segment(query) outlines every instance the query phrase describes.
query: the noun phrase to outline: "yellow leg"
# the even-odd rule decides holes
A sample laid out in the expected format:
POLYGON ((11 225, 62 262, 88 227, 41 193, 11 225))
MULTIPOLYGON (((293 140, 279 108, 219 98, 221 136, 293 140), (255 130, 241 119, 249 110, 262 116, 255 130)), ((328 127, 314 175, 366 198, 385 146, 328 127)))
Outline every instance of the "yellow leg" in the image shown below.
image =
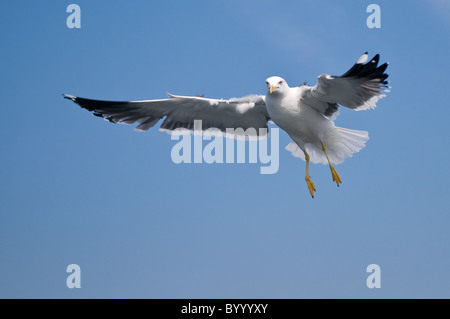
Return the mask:
POLYGON ((322 149, 326 156, 332 175, 333 182, 334 180, 339 188, 340 183, 342 183, 341 179, 334 167, 332 165, 329 159, 325 145, 322 142, 322 149))
POLYGON ((311 179, 309 175, 309 165, 310 159, 309 154, 308 154, 304 151, 305 158, 306 162, 306 169, 305 180, 307 184, 309 191, 312 197, 313 199, 314 197, 314 193, 316 190, 314 184, 311 179))

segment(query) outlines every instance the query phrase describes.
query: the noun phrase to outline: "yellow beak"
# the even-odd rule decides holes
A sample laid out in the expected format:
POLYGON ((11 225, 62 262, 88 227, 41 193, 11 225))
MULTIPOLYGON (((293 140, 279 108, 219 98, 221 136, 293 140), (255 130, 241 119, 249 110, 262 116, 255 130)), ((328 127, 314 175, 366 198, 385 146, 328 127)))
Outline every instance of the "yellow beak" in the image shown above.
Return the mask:
POLYGON ((272 84, 271 83, 269 90, 270 94, 271 94, 279 88, 277 87, 276 87, 272 84))

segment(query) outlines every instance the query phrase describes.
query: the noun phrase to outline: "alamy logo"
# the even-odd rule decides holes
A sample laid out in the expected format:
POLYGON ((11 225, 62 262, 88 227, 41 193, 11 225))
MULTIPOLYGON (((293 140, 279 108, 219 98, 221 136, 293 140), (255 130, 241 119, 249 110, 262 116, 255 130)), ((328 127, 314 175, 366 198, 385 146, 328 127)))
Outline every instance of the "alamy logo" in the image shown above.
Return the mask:
POLYGON ((366 281, 367 287, 371 289, 374 288, 381 288, 381 269, 379 265, 375 264, 370 264, 372 265, 367 266, 366 272, 371 273, 368 277, 366 281))
POLYGON ((381 9, 379 5, 375 4, 371 4, 367 7, 366 11, 367 13, 371 13, 368 17, 366 21, 367 27, 371 29, 376 28, 381 28, 381 9))
MULTIPOLYGON (((268 165, 260 167, 260 174, 274 174, 278 172, 279 166, 279 128, 272 128, 270 132, 270 156, 268 150, 268 138, 263 138, 256 140, 257 133, 255 128, 249 128, 245 131, 241 128, 236 129, 227 127, 225 135, 230 136, 238 135, 243 138, 236 140, 236 159, 235 156, 235 139, 231 138, 226 138, 224 143, 223 133, 216 128, 212 128, 202 131, 202 120, 195 120, 194 125, 193 136, 189 134, 186 129, 176 129, 172 134, 171 140, 180 140, 173 147, 171 153, 172 161, 177 164, 184 163, 246 163, 246 144, 249 144, 248 155, 248 163, 255 163, 259 162, 268 165), (203 141, 208 141, 210 142, 203 147, 203 141), (193 145, 193 157, 192 154, 192 143, 193 145), (250 138, 250 142, 245 140, 250 138)), ((267 136, 267 129, 259 129, 259 136, 267 136)))
POLYGON ((67 267, 66 272, 71 273, 67 278, 66 283, 67 287, 71 289, 76 288, 81 288, 81 269, 79 265, 75 264, 72 264, 67 267))
POLYGON ((76 28, 81 28, 81 9, 79 5, 75 4, 71 4, 67 7, 66 11, 67 13, 71 13, 67 18, 66 23, 67 27, 71 29, 76 28))

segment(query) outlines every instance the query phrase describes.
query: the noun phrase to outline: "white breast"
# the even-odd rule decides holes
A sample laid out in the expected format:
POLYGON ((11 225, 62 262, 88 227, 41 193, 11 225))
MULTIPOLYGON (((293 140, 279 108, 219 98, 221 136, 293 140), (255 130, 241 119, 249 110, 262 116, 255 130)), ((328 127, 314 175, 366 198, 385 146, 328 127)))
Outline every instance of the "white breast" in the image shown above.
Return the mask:
POLYGON ((321 114, 307 105, 301 104, 301 98, 303 91, 302 87, 290 88, 283 98, 279 99, 273 97, 269 95, 266 96, 266 105, 268 113, 272 121, 291 136, 296 136, 300 138, 305 142, 314 141, 319 137, 323 135, 326 131, 334 126, 332 122, 327 119, 321 114))
POLYGON ((289 89, 284 96, 280 98, 280 97, 269 95, 266 96, 266 104, 268 113, 272 121, 276 124, 282 129, 287 130, 292 126, 296 119, 300 118, 300 113, 302 112, 299 101, 301 96, 299 93, 298 88, 289 88, 289 89))

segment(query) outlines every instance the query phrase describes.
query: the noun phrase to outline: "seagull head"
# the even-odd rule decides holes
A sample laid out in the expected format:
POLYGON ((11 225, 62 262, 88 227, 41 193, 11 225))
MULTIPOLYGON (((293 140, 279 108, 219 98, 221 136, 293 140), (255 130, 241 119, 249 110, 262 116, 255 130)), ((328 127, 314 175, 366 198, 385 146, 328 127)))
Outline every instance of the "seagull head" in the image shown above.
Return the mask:
POLYGON ((276 76, 273 76, 266 79, 266 94, 269 95, 282 95, 286 92, 289 87, 284 79, 280 77, 276 76))

